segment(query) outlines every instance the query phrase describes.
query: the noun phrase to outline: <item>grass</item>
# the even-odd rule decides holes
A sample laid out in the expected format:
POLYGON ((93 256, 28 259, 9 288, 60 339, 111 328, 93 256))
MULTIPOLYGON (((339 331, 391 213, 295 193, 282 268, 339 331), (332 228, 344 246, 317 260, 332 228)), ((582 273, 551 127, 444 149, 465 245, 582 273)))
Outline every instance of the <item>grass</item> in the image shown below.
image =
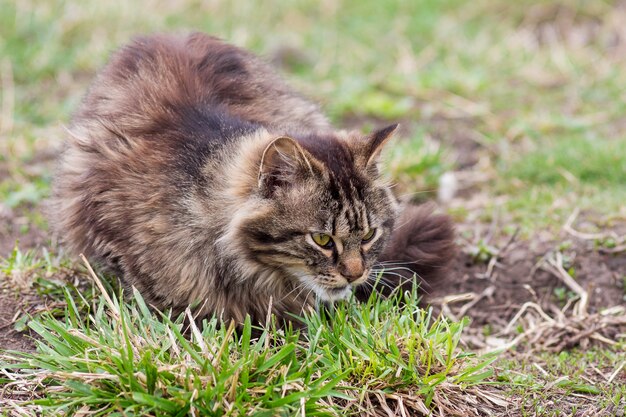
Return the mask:
MULTIPOLYGON (((505 392, 506 400, 519 405, 519 415, 574 415, 583 402, 561 409, 547 406, 553 394, 571 401, 575 393, 606 408, 624 405, 623 385, 598 383, 597 367, 604 376, 624 362, 617 347, 576 352, 568 356, 544 353, 530 360, 504 355, 499 361, 473 356, 459 338, 468 333, 468 323, 448 321, 413 308, 402 308, 393 300, 372 299, 368 304, 342 304, 330 315, 313 313, 306 317, 310 332, 265 330, 255 344, 249 326, 237 333, 211 322, 182 338, 184 325, 176 319, 147 312, 138 294, 130 304, 120 303, 110 289, 111 302, 85 281, 85 272, 61 255, 52 241, 40 251, 28 251, 35 235, 47 235, 42 206, 48 194, 55 153, 62 147, 64 128, 94 74, 111 52, 137 33, 193 29, 213 33, 276 61, 295 88, 320 102, 336 124, 364 129, 399 121, 403 129, 395 147, 387 152, 387 170, 398 184, 398 191, 417 201, 435 196, 443 174, 454 171, 461 191, 446 206, 475 242, 466 248, 475 263, 487 266, 498 260, 501 247, 467 229, 487 225, 503 225, 504 234, 528 237, 547 232, 554 239, 575 207, 597 220, 597 229, 612 228, 624 212, 626 81, 623 22, 625 12, 612 1, 497 1, 423 0, 357 1, 272 0, 195 2, 190 0, 110 2, 56 0, 27 2, 0 0, 0 242, 7 248, 1 255, 0 287, 22 301, 24 313, 12 325, 22 331, 27 325, 37 336, 37 353, 13 355, 0 366, 20 383, 2 382, 16 393, 12 400, 35 396, 34 403, 12 403, 12 412, 28 415, 43 407, 49 412, 107 415, 243 414, 253 411, 263 415, 367 413, 366 408, 402 413, 400 403, 418 413, 427 410, 452 413, 451 402, 462 408, 477 394, 495 409, 501 400, 492 393, 505 392)), ((561 285, 553 294, 563 305, 575 298, 561 285)), ((597 247, 617 248, 624 242, 611 236, 597 247)), ((484 336, 498 334, 497 324, 484 326, 484 336)), ((406 304, 413 307, 416 295, 410 294, 406 304)))
POLYGON ((248 319, 238 331, 234 325, 220 325, 216 319, 203 322, 201 327, 150 310, 136 291, 130 302, 119 302, 118 297, 105 291, 89 300, 64 288, 67 309, 61 318, 47 311, 27 323, 37 337, 37 353, 12 352, 3 364, 6 388, 14 394, 34 393, 36 399, 13 408, 19 412, 70 415, 89 411, 96 415, 144 415, 167 416, 196 415, 340 415, 347 411, 356 412, 367 402, 405 398, 407 409, 419 412, 446 404, 441 393, 468 390, 493 374, 488 366, 495 358, 464 353, 458 346, 464 324, 433 318, 431 312, 417 308, 417 291, 386 300, 375 297, 362 304, 351 302, 336 305, 326 312, 313 312, 303 317, 309 331, 302 333, 289 327, 279 330, 269 321, 263 329, 254 329, 248 319), (42 384, 48 387, 45 394, 38 389, 42 384), (253 337, 254 330, 262 334, 253 337))
POLYGON ((623 186, 626 170, 626 149, 619 140, 607 141, 579 134, 561 139, 521 155, 501 168, 505 177, 500 185, 502 194, 509 195, 513 189, 513 197, 508 206, 518 222, 526 224, 532 230, 532 224, 528 224, 528 214, 534 214, 533 223, 537 216, 546 216, 552 213, 552 219, 557 220, 566 218, 571 212, 573 206, 591 207, 596 208, 605 213, 614 213, 621 209, 626 198, 626 191, 623 186))
POLYGON ((598 403, 598 409, 607 411, 607 415, 618 415, 623 408, 623 402, 626 397, 626 387, 622 384, 613 384, 605 382, 616 372, 615 364, 623 362, 622 347, 616 349, 606 350, 592 348, 587 350, 576 349, 556 355, 543 353, 533 358, 524 358, 520 360, 504 360, 500 362, 501 370, 497 379, 511 385, 513 389, 521 397, 520 410, 522 415, 534 415, 539 410, 544 416, 558 416, 575 415, 585 409, 585 402, 593 401, 598 403), (552 408, 544 406, 550 399, 559 398, 560 407, 552 408), (601 381, 591 375, 600 373, 603 377, 601 381), (555 379, 552 375, 562 375, 555 379))

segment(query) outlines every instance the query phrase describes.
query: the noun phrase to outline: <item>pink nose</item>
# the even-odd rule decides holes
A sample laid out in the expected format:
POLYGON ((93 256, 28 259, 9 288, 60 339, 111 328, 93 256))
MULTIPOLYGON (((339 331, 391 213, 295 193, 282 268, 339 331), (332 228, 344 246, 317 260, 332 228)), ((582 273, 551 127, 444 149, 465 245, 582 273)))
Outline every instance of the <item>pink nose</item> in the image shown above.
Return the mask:
POLYGON ((340 263, 338 269, 341 275, 350 283, 356 280, 362 276, 364 272, 364 267, 362 259, 359 256, 354 258, 350 258, 340 263))

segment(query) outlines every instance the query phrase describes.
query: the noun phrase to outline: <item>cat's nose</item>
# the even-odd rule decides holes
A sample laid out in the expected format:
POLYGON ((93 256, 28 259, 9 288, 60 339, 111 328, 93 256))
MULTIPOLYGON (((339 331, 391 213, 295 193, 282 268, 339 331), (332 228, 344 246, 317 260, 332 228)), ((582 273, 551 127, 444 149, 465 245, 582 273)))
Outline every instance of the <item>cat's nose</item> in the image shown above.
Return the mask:
POLYGON ((358 279, 362 276, 364 272, 364 268, 363 261, 360 257, 346 259, 345 261, 341 262, 338 269, 340 273, 347 281, 351 283, 358 279))

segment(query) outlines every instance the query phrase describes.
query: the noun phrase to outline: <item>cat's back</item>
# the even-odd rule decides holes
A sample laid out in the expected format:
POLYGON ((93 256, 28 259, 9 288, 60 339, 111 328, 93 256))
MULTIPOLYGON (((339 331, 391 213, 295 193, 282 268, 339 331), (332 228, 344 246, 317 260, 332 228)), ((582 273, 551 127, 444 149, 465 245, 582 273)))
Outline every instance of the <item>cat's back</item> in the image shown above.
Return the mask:
MULTIPOLYGON (((73 127, 79 129, 84 126, 92 130, 98 130, 98 123, 111 127, 121 134, 135 140, 171 135, 192 136, 197 133, 199 124, 216 123, 230 114, 229 107, 238 100, 254 101, 254 97, 248 93, 245 84, 250 81, 246 68, 245 53, 214 38, 202 34, 183 36, 157 34, 134 39, 131 43, 114 53, 108 63, 93 82, 73 120, 73 127)), ((205 130, 212 126, 202 126, 205 130)))
POLYGON ((318 107, 291 90, 280 78, 270 66, 249 52, 202 33, 192 33, 185 35, 157 34, 135 38, 132 42, 115 53, 92 85, 75 119, 75 124, 96 119, 109 121, 130 135, 142 137, 166 133, 172 129, 188 135, 196 133, 199 118, 218 126, 203 126, 207 128, 219 128, 219 121, 231 123, 236 119, 276 130, 329 130, 330 126, 318 107))

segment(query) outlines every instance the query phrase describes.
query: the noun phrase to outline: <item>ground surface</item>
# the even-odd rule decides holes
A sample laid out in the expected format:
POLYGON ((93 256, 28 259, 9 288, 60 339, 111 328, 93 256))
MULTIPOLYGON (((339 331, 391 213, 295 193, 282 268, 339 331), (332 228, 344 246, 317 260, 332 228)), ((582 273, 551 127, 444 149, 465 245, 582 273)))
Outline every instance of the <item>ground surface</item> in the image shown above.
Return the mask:
MULTIPOLYGON (((445 316, 458 320, 467 315, 471 320, 461 342, 464 349, 478 353, 507 347, 494 364, 495 391, 512 402, 500 415, 626 415, 626 95, 626 3, 619 1, 579 3, 572 1, 540 2, 399 2, 302 2, 289 9, 251 1, 239 9, 220 1, 205 5, 182 1, 168 5, 157 1, 117 4, 49 2, 37 4, 0 0, 0 348, 32 351, 35 345, 24 331, 25 315, 65 307, 59 287, 68 281, 77 286, 76 259, 65 259, 47 232, 45 202, 65 123, 97 68, 104 62, 109 51, 136 33, 190 27, 212 32, 261 53, 280 67, 296 87, 324 104, 338 126, 366 129, 394 121, 402 122, 399 141, 388 154, 388 172, 396 179, 398 192, 417 202, 440 197, 438 205, 457 220, 460 252, 445 280, 425 286, 424 300, 445 316), (440 180, 445 173, 454 178, 452 184, 440 180)), ((382 415, 400 413, 398 406, 382 415)))

